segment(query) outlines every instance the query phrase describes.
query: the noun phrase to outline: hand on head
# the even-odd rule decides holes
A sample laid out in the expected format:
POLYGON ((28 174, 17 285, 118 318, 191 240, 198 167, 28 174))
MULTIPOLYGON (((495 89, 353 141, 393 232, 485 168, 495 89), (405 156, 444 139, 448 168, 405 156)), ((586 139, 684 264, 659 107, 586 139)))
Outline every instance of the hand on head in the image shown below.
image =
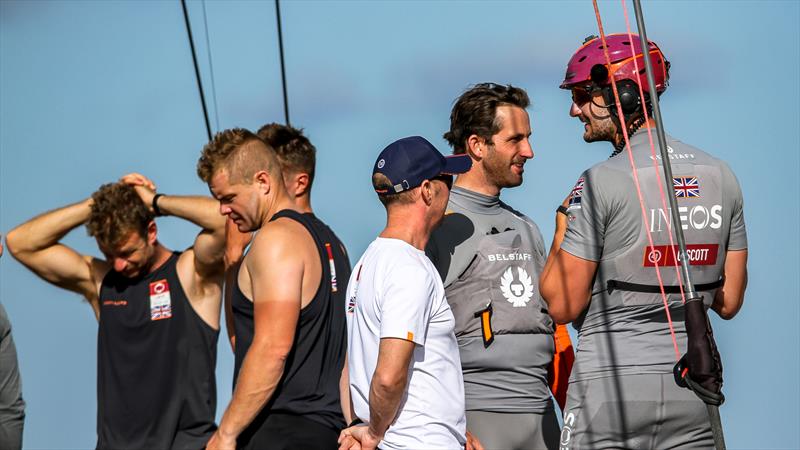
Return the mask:
POLYGON ((128 185, 133 186, 139 196, 150 211, 153 212, 152 207, 152 202, 157 190, 156 185, 148 178, 138 173, 129 173, 120 178, 119 182, 128 185))

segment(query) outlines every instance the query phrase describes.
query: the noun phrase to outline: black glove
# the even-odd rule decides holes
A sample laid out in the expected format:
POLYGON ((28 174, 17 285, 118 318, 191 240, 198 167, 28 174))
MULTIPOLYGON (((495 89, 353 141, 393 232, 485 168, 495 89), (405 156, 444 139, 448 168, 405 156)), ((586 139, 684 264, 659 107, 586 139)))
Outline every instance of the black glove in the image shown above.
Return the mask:
POLYGON ((713 332, 701 296, 687 300, 684 306, 688 346, 686 354, 679 360, 674 369, 675 380, 679 386, 689 388, 702 400, 707 404, 719 406, 723 403, 725 398, 721 391, 723 380, 721 359, 713 336, 713 332))

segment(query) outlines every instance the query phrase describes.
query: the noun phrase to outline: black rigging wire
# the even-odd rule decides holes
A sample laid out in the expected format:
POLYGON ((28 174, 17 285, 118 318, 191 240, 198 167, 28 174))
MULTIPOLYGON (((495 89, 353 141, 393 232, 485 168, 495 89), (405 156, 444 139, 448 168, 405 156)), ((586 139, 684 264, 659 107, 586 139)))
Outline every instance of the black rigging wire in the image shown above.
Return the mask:
POLYGON ((198 89, 202 106, 205 123, 208 139, 210 142, 212 139, 212 135, 206 103, 200 74, 198 64, 196 52, 187 9, 185 0, 181 0, 184 18, 190 45, 198 89))
POLYGON ((212 92, 212 99, 214 107, 215 122, 216 130, 219 132, 220 128, 218 110, 218 105, 215 86, 215 80, 212 59, 210 41, 207 17, 206 4, 206 0, 202 0, 203 12, 203 17, 205 32, 207 55, 208 60, 210 77, 212 92))
POLYGON ((280 61, 280 66, 282 82, 282 90, 283 94, 284 110, 286 125, 290 125, 288 101, 287 86, 285 68, 283 43, 280 8, 280 0, 275 0, 276 15, 277 23, 278 38, 280 61))

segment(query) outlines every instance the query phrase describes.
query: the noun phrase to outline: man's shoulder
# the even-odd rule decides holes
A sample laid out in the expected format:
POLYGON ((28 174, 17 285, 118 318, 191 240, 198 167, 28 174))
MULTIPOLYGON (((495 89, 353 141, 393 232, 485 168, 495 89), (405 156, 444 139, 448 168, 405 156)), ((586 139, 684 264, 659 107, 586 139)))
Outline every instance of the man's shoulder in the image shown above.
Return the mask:
POLYGON ((386 276, 395 276, 416 278, 422 276, 427 276, 436 273, 432 266, 432 264, 426 255, 407 244, 397 239, 380 239, 373 242, 367 250, 367 254, 368 258, 363 258, 364 262, 371 264, 380 271, 384 272, 386 276))
POLYGON ((282 258, 302 257, 301 249, 306 246, 310 249, 313 244, 313 238, 305 226, 298 221, 285 217, 281 217, 265 224, 260 228, 253 238, 251 245, 246 257, 259 256, 279 256, 282 258))

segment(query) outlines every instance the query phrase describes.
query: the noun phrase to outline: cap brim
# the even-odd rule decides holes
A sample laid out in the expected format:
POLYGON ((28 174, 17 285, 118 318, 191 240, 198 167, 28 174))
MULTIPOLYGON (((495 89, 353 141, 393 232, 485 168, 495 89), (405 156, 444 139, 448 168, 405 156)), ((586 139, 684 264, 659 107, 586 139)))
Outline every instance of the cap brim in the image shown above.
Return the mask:
POLYGON ((470 170, 472 165, 472 161, 468 154, 461 154, 457 155, 451 155, 445 156, 445 165, 440 174, 452 175, 456 175, 464 173, 470 170))

